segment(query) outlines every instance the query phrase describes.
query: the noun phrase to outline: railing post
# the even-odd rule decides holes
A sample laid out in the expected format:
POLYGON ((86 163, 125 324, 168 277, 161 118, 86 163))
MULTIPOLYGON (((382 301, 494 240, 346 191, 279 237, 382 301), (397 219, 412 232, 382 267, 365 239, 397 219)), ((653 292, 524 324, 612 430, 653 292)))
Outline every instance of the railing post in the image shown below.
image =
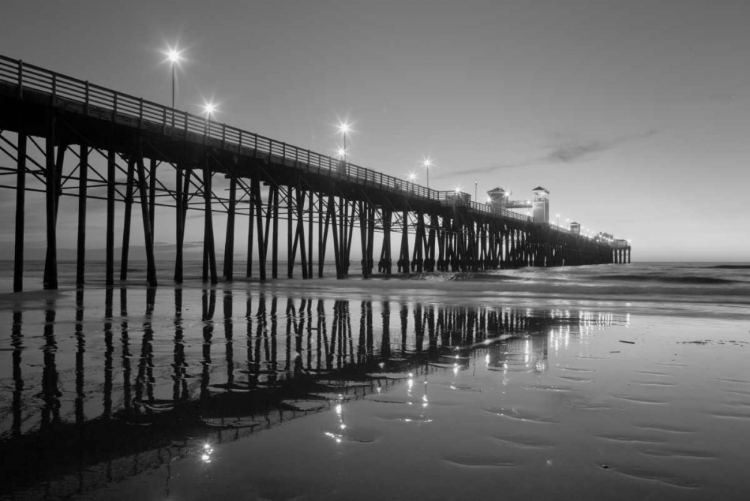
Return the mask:
POLYGON ((18 62, 17 74, 18 88, 18 96, 19 98, 23 98, 23 61, 19 59, 18 62))
POLYGON ((113 106, 112 119, 113 123, 115 121, 118 107, 118 95, 115 91, 113 99, 113 106))
POLYGON ((54 106, 56 98, 57 82, 57 74, 53 72, 52 81, 52 105, 54 106))
POLYGON ((165 134, 166 132, 167 120, 167 112, 166 108, 163 108, 163 117, 162 130, 162 134, 165 134))
POLYGON ((243 139, 242 130, 240 130, 239 133, 239 138, 238 153, 241 153, 243 144, 242 146, 243 139))
POLYGON ((187 139, 188 133, 188 112, 185 111, 184 114, 184 139, 187 139))
POLYGON ((225 145, 226 129, 226 125, 224 124, 222 124, 222 146, 221 144, 222 149, 223 149, 225 145))
POLYGON ((85 100, 84 111, 84 115, 88 116, 89 112, 89 98, 90 92, 89 87, 89 83, 87 80, 85 83, 85 100))
POLYGON ((143 128, 142 127, 143 117, 143 98, 140 98, 139 101, 139 129, 143 128))

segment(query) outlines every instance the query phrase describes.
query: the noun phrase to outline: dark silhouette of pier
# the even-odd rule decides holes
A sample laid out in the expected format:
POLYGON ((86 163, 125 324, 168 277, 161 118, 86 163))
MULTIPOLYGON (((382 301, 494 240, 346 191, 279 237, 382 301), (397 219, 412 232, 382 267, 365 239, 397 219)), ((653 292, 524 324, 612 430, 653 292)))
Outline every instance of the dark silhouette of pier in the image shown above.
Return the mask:
POLYGON ((305 279, 322 274, 328 245, 332 245, 337 277, 347 277, 352 259, 352 244, 358 227, 362 275, 441 271, 472 271, 529 266, 558 266, 630 262, 629 244, 586 237, 508 210, 472 201, 469 193, 438 191, 272 139, 15 60, 0 56, 0 131, 0 147, 17 165, 2 167, 2 173, 16 176, 15 184, 1 186, 16 190, 15 291, 22 290, 25 224, 25 191, 44 191, 46 198, 46 243, 45 288, 57 289, 57 214, 61 195, 78 197, 77 284, 82 284, 85 265, 87 199, 106 200, 106 282, 115 283, 115 226, 116 202, 124 206, 119 279, 127 280, 133 208, 140 209, 146 252, 148 284, 157 285, 153 235, 164 230, 155 226, 155 210, 170 209, 176 211, 174 281, 182 282, 185 228, 189 211, 203 211, 203 280, 217 283, 219 276, 215 246, 214 215, 227 214, 222 276, 227 280, 233 280, 236 216, 248 217, 247 278, 257 266, 260 281, 270 278, 279 278, 280 261, 285 261, 289 278, 298 264, 305 279), (280 220, 285 220, 287 256, 280 256, 280 220), (219 176, 229 180, 227 193, 215 191, 213 179, 219 176), (43 183, 44 189, 25 186, 29 175, 43 183), (76 166, 65 172, 66 157, 76 157, 76 166), (42 156, 44 161, 35 161, 30 151, 42 156), (94 168, 98 162, 107 168, 94 168))

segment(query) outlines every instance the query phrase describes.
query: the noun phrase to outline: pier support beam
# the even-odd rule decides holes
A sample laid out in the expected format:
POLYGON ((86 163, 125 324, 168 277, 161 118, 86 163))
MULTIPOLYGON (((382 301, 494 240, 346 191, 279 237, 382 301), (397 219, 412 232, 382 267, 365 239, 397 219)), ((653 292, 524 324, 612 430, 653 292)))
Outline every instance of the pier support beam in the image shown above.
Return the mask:
POLYGON ((206 152, 203 167, 203 184, 204 206, 204 241, 203 264, 203 282, 209 281, 209 271, 211 284, 218 284, 214 239, 212 209, 211 177, 212 175, 209 163, 209 156, 206 152))
POLYGON ((27 136, 25 132, 19 132, 17 146, 16 199, 15 230, 14 280, 14 292, 21 292, 23 289, 24 249, 25 227, 25 188, 26 184, 27 136))
POLYGON ((46 163, 45 167, 46 197, 46 238, 47 248, 43 284, 44 289, 58 289, 57 262, 56 221, 57 205, 58 175, 55 160, 55 145, 56 117, 50 116, 48 126, 48 135, 46 139, 46 163))
POLYGON ((229 198, 225 244, 223 272, 226 281, 233 281, 233 265, 235 229, 236 196, 237 186, 236 178, 232 176, 230 179, 229 198))
POLYGON ((135 166, 135 162, 134 158, 129 158, 128 162, 127 179, 125 189, 125 211, 123 225, 123 230, 120 269, 120 280, 124 281, 127 280, 128 270, 129 248, 133 198, 134 172, 135 166))
MULTIPOLYGON (((144 163, 142 145, 139 144, 138 161, 139 192, 144 232, 144 241, 146 250, 147 266, 147 281, 150 287, 157 287, 157 282, 154 252, 154 239, 152 229, 153 225, 153 221, 150 214, 150 203, 147 191, 147 180, 144 163)), ((151 176, 155 175, 152 171, 151 176)))
POLYGON ((79 159, 79 183, 78 216, 77 253, 77 264, 76 283, 79 287, 84 284, 85 258, 86 227, 87 191, 88 165, 89 148, 85 145, 81 145, 79 159))
POLYGON ((115 202, 115 174, 116 170, 115 159, 115 152, 110 142, 107 158, 107 187, 106 230, 106 256, 105 277, 106 285, 111 286, 114 282, 114 238, 115 202))

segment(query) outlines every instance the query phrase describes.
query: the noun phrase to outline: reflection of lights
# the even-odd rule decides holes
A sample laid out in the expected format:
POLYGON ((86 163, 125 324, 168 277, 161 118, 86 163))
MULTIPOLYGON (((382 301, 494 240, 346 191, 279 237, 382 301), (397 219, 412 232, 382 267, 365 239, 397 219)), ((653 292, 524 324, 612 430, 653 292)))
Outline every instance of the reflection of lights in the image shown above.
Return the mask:
POLYGON ((341 413, 342 415, 342 406, 341 404, 337 404, 335 408, 336 413, 340 415, 341 413))
POLYGON ((201 460, 206 463, 210 463, 211 461, 211 454, 212 454, 214 450, 209 443, 204 443, 203 446, 203 452, 201 455, 201 460))
POLYGON ((458 364, 454 364, 453 367, 453 371, 454 375, 457 375, 459 370, 459 368, 458 364))

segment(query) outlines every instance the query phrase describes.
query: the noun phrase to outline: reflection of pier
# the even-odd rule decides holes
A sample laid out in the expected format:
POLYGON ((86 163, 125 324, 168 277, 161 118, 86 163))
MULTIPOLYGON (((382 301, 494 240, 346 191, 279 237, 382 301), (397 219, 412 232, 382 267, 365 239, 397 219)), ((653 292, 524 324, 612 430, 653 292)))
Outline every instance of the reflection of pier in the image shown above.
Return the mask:
POLYGON ((77 197, 77 283, 84 283, 87 207, 94 200, 106 205, 104 221, 106 248, 106 284, 114 284, 116 201, 124 206, 119 279, 127 280, 133 210, 140 211, 149 285, 156 286, 155 233, 164 231, 156 226, 155 212, 169 209, 174 216, 175 281, 182 282, 187 220, 197 214, 203 215, 203 281, 218 282, 214 216, 227 214, 222 276, 231 281, 234 276, 235 229, 238 215, 247 217, 246 277, 278 278, 281 259, 287 261, 286 276, 291 277, 297 263, 303 278, 313 278, 317 259, 317 276, 322 276, 327 256, 335 261, 337 278, 347 276, 357 246, 364 278, 376 271, 386 274, 431 271, 472 271, 529 266, 556 266, 623 262, 625 255, 606 242, 575 234, 544 221, 538 222, 512 211, 471 201, 469 194, 435 190, 405 182, 394 177, 154 103, 0 56, 0 149, 14 166, 0 166, 0 173, 15 177, 15 184, 0 186, 16 190, 15 292, 23 289, 23 274, 26 192, 45 194, 47 250, 43 286, 57 289, 57 217, 62 195, 77 197))
POLYGON ((490 354, 498 366, 511 358, 531 355, 535 362, 546 362, 547 346, 555 325, 568 325, 566 318, 553 318, 543 313, 505 308, 439 307, 408 302, 295 299, 227 290, 174 290, 174 316, 158 315, 154 305, 159 304, 156 289, 149 289, 145 296, 138 291, 106 289, 102 319, 101 304, 93 304, 91 292, 80 289, 76 293, 75 324, 68 324, 52 301, 42 314, 41 338, 28 327, 40 324, 25 318, 36 312, 14 312, 11 339, 12 388, 11 411, 1 426, 3 455, 14 460, 3 462, 0 493, 29 488, 42 480, 54 482, 58 489, 85 490, 140 472, 178 456, 195 453, 195 442, 186 437, 209 437, 212 442, 232 440, 283 421, 328 408, 338 397, 359 398, 410 372, 423 373, 452 365, 456 359, 490 354), (39 349, 43 349, 39 370, 23 360, 39 349), (185 310, 185 304, 200 305, 200 314, 185 310), (59 354, 69 352, 76 356, 67 359, 59 354))

